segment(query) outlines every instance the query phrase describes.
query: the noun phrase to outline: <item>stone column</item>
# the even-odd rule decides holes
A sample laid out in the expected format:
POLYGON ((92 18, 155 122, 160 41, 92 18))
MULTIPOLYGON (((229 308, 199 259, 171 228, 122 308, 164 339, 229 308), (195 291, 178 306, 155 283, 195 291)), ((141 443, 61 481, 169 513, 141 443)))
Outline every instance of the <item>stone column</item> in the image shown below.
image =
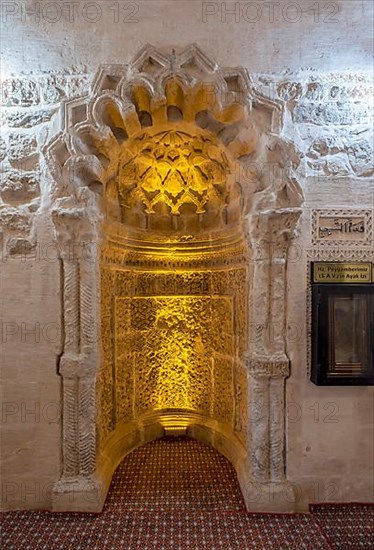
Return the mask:
POLYGON ((80 346, 79 323, 79 265, 78 260, 74 259, 68 253, 62 255, 63 301, 64 341, 64 353, 72 355, 78 355, 80 346))
POLYGON ((100 510, 104 495, 100 488, 100 483, 94 477, 97 463, 96 420, 96 402, 95 387, 96 373, 99 367, 99 343, 96 323, 99 315, 98 270, 98 258, 89 258, 87 254, 87 243, 94 241, 95 235, 86 231, 90 224, 81 212, 61 210, 55 213, 54 220, 58 233, 62 262, 63 294, 64 345, 59 367, 59 373, 62 378, 62 398, 63 404, 62 433, 62 476, 54 487, 53 510, 100 510))
POLYGON ((294 503, 290 497, 292 490, 287 484, 285 469, 285 424, 284 419, 285 409, 284 402, 285 380, 289 375, 289 362, 286 352, 286 324, 287 320, 286 301, 286 256, 289 239, 300 213, 299 209, 283 209, 265 212, 253 217, 250 235, 252 247, 255 252, 253 258, 254 263, 252 289, 252 297, 253 309, 250 313, 251 317, 252 334, 249 340, 249 348, 245 358, 248 377, 249 405, 248 462, 249 477, 251 481, 245 496, 248 509, 266 511, 292 511, 294 503), (253 327, 257 327, 256 338, 253 337, 253 327))
POLYGON ((79 428, 79 459, 80 475, 85 476, 93 474, 96 466, 96 403, 95 386, 97 371, 100 365, 99 358, 99 335, 98 324, 100 316, 98 299, 99 293, 97 258, 89 259, 85 257, 80 260, 80 312, 81 342, 80 353, 84 364, 79 379, 79 406, 78 410, 79 428))
POLYGON ((247 367, 249 386, 249 461, 252 479, 259 482, 276 481, 282 481, 284 477, 284 460, 283 456, 284 446, 284 382, 289 373, 289 363, 286 357, 284 360, 247 357, 247 367))
POLYGON ((63 368, 67 362, 78 361, 80 341, 79 334, 79 273, 78 260, 72 257, 66 246, 62 253, 62 262, 63 294, 62 299, 64 330, 64 344, 63 353, 59 367, 59 373, 62 377, 63 393, 62 402, 62 439, 63 461, 63 477, 74 477, 78 475, 78 381, 75 370, 63 368))
POLYGON ((255 482, 266 482, 269 478, 269 467, 270 463, 269 446, 270 435, 269 430, 270 425, 269 406, 270 397, 269 392, 269 381, 268 377, 256 372, 247 365, 247 369, 249 374, 248 380, 249 386, 249 450, 248 448, 251 477, 255 482))
POLYGON ((284 459, 285 445, 285 438, 284 403, 285 379, 288 375, 288 361, 276 364, 272 369, 278 374, 273 374, 269 381, 270 407, 270 480, 273 482, 283 482, 285 479, 285 463, 284 459))

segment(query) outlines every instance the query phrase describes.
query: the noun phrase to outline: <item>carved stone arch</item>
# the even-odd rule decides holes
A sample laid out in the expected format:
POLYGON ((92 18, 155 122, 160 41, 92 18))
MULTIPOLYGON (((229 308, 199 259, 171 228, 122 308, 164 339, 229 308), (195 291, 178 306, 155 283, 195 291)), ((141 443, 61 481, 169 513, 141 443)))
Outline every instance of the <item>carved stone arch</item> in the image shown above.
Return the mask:
MULTIPOLYGON (((298 220, 303 197, 296 173, 300 157, 293 144, 282 137, 282 110, 279 103, 260 96, 244 69, 222 69, 206 57, 196 45, 166 55, 147 44, 129 65, 102 65, 94 79, 91 96, 63 103, 60 132, 45 146, 44 154, 56 186, 52 211, 62 261, 64 348, 59 367, 63 385, 63 473, 55 488, 55 509, 100 510, 113 472, 120 459, 135 446, 171 430, 188 429, 191 435, 210 442, 233 461, 249 509, 281 509, 290 499, 253 499, 254 483, 279 496, 285 485, 283 387, 289 372, 284 333, 286 318, 284 309, 287 248, 298 220), (218 296, 215 307, 222 313, 234 302, 233 323, 246 333, 242 343, 229 355, 230 343, 224 348, 229 366, 234 395, 222 421, 215 418, 215 403, 208 402, 212 414, 177 406, 161 413, 129 414, 127 423, 121 420, 121 410, 111 372, 117 373, 112 330, 116 308, 128 308, 130 294, 139 308, 157 305, 162 318, 178 305, 198 317, 203 313, 206 295, 218 296), (164 275, 152 280, 151 269, 176 273, 184 297, 169 289, 174 279, 164 275), (206 284, 203 273, 209 273, 209 289, 198 290, 206 284), (268 326, 273 327, 272 339, 265 335, 268 326), (191 274, 187 289, 184 271, 191 274), (123 294, 114 295, 118 286, 123 294), (196 298, 194 306, 187 296, 196 298), (128 284, 133 291, 122 290, 128 284)), ((122 389, 135 382, 121 379, 122 389)))

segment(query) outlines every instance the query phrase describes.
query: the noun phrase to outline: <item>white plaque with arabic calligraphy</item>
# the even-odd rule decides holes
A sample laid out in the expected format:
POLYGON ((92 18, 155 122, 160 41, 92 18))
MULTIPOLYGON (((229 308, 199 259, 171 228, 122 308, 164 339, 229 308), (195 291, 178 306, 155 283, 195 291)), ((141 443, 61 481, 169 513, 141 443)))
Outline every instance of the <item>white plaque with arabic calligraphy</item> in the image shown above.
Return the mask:
POLYGON ((361 246, 372 246, 373 232, 372 228, 373 212, 370 210, 361 210, 325 209, 323 210, 312 210, 312 244, 322 246, 346 245, 350 247, 361 246))

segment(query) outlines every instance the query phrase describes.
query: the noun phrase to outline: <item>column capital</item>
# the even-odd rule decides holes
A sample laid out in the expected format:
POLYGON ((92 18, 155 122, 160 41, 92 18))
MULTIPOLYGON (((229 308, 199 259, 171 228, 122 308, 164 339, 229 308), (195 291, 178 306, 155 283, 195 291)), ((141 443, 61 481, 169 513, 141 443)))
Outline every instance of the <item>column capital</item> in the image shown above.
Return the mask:
POLYGON ((285 239, 286 240, 292 236, 294 230, 302 213, 302 209, 298 207, 282 208, 265 210, 252 214, 248 219, 248 225, 247 232, 249 238, 256 237, 259 242, 266 242, 271 236, 272 239, 277 241, 285 239))
POLYGON ((62 259, 73 260, 84 258, 80 249, 86 247, 93 243, 97 243, 98 237, 96 223, 93 223, 92 209, 88 208, 72 199, 65 198, 57 200, 51 212, 53 221, 56 231, 57 241, 62 259))

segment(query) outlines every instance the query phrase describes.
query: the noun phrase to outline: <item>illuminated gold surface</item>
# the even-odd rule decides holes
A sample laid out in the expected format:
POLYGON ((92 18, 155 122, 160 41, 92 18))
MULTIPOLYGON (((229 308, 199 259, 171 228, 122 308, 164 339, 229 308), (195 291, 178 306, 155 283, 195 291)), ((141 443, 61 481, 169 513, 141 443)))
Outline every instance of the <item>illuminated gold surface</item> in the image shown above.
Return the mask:
POLYGON ((247 429, 247 380, 244 366, 238 358, 244 353, 246 329, 246 269, 242 267, 227 270, 183 271, 137 271, 113 269, 102 267, 102 323, 103 361, 98 384, 101 405, 100 426, 101 437, 105 439, 119 421, 128 422, 153 411, 178 410, 178 415, 183 418, 182 410, 194 412, 227 423, 244 437, 247 429))
MULTIPOLYGON (((135 410, 140 414, 151 409, 183 408, 201 411, 210 415, 212 405, 210 395, 213 395, 216 382, 214 374, 214 362, 220 354, 233 355, 232 301, 230 297, 211 298, 200 296, 158 296, 154 297, 116 298, 116 349, 120 358, 123 346, 127 348, 135 361, 135 410)), ((221 369, 228 385, 228 392, 232 386, 232 374, 230 364, 226 364, 226 369, 221 369)), ((127 366, 118 359, 116 371, 120 371, 127 366)), ((117 398, 122 402, 122 395, 117 393, 117 398)), ((227 410, 226 415, 230 416, 233 411, 227 410)))
POLYGON ((144 132, 140 135, 126 143, 126 148, 122 156, 122 162, 119 175, 119 192, 121 205, 126 209, 136 206, 139 202, 144 204, 146 214, 155 214, 157 205, 166 205, 171 214, 180 214, 183 205, 192 205, 196 214, 206 213, 207 203, 224 206, 228 201, 228 193, 226 185, 228 171, 228 159, 214 138, 201 131, 192 135, 183 130, 173 130, 169 129, 151 136, 144 132))
POLYGON ((243 201, 241 188, 237 183, 231 155, 214 134, 193 124, 165 122, 159 126, 134 131, 120 148, 118 174, 105 191, 111 207, 107 211, 107 239, 102 248, 101 265, 101 314, 102 366, 98 382, 98 389, 101 406, 99 433, 104 441, 118 424, 142 419, 153 412, 163 414, 174 412, 182 418, 187 414, 199 414, 226 424, 245 438, 247 427, 247 381, 242 359, 245 349, 247 319, 246 248, 243 243, 242 227, 239 223, 243 201))

